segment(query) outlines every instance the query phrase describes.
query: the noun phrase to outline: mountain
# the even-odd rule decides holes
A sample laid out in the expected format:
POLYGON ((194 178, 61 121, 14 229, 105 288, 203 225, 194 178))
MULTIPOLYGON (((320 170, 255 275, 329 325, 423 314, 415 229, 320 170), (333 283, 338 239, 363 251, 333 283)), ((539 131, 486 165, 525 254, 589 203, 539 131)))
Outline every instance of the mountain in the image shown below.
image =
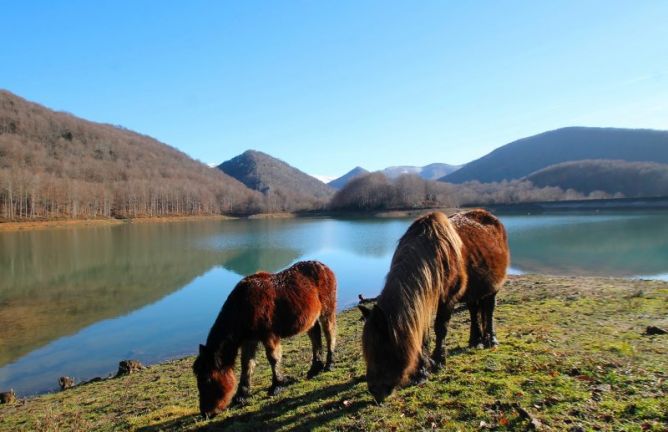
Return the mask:
POLYGON ((394 166, 386 168, 382 171, 388 178, 393 179, 405 174, 414 174, 419 176, 426 180, 436 180, 458 170, 462 166, 454 165, 450 165, 442 163, 433 163, 423 167, 417 166, 394 166))
POLYGON ((647 162, 630 162, 615 160, 584 160, 562 163, 550 166, 529 175, 527 179, 538 187, 557 186, 565 190, 571 189, 584 193, 590 193, 594 191, 603 191, 611 194, 620 193, 627 197, 641 197, 668 196, 668 164, 662 164, 647 162))
POLYGON ((66 113, 54 111, 21 98, 7 91, 0 90, 0 220, 95 217, 131 217, 200 214, 243 213, 255 210, 262 200, 261 195, 221 172, 189 157, 183 153, 150 137, 133 132, 121 127, 87 121, 66 113))
POLYGON ((350 181, 362 175, 370 173, 365 169, 358 166, 342 176, 331 181, 326 183, 331 187, 337 190, 342 188, 350 181))
POLYGON ((263 193, 266 198, 269 211, 287 211, 320 208, 324 206, 335 191, 319 180, 282 161, 262 152, 249 150, 221 164, 217 167, 225 173, 241 182, 250 188, 263 193))
POLYGON ((668 131, 639 129, 597 128, 585 127, 568 127, 547 132, 512 142, 497 149, 483 157, 467 164, 458 170, 440 179, 447 182, 458 183, 475 180, 482 182, 494 182, 506 179, 519 179, 539 170, 558 163, 578 160, 595 159, 604 159, 668 163, 668 131))

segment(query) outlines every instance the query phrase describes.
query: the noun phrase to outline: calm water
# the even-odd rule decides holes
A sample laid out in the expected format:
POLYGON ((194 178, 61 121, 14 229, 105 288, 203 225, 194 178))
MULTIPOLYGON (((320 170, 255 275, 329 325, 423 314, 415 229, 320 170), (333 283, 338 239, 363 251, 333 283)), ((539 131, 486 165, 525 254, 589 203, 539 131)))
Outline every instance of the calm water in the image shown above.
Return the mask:
MULTIPOLYGON (((133 358, 150 363, 194 353, 198 343, 203 341, 221 305, 240 277, 261 270, 276 271, 302 259, 319 259, 333 268, 339 280, 339 309, 355 303, 358 293, 373 296, 381 289, 396 242, 410 223, 410 219, 372 220, 301 219, 297 220, 247 220, 126 225, 10 233, 0 233, 0 390, 14 388, 21 396, 54 389, 59 376, 68 375, 80 380, 113 373, 120 359, 133 358)), ((658 277, 668 277, 668 213, 653 214, 508 216, 502 218, 510 234, 513 272, 658 277)))

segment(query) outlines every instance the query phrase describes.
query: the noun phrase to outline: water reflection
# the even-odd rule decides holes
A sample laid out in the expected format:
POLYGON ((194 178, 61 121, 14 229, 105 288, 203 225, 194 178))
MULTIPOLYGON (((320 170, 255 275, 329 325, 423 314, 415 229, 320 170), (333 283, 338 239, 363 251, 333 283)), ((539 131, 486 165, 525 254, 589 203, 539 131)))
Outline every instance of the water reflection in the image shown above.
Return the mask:
POLYGON ((184 224, 160 224, 160 225, 105 227, 65 230, 6 233, 0 236, 0 347, 0 366, 10 362, 39 346, 64 335, 71 334, 99 320, 122 315, 153 302, 185 285, 197 276, 202 274, 219 261, 215 255, 188 246, 188 239, 195 235, 206 235, 207 226, 196 227, 184 224))
POLYGON ((512 265, 525 272, 557 274, 619 276, 650 275, 659 275, 668 269, 668 218, 664 213, 644 215, 631 214, 627 215, 516 217, 504 218, 509 232, 509 238, 512 255, 512 265))
MULTIPOLYGON (((0 234, 0 389, 12 387, 21 395, 53 389, 59 375, 72 375, 81 380, 112 372, 120 359, 132 357, 148 363, 191 353, 202 340, 230 290, 242 276, 261 270, 275 272, 301 259, 318 259, 328 264, 338 276, 338 308, 352 305, 360 293, 371 297, 381 290, 395 244, 412 220, 408 219, 291 219, 283 220, 245 220, 126 225, 0 234)), ((513 266, 517 271, 559 274, 647 275, 668 274, 668 216, 664 213, 640 215, 601 215, 513 216, 501 217, 508 228, 513 266)))

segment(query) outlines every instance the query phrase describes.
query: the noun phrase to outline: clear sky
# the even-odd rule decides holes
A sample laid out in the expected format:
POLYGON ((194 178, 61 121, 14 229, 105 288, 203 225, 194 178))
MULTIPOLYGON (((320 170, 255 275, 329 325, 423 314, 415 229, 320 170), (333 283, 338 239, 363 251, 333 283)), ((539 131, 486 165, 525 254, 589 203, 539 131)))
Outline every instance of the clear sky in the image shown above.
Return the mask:
POLYGON ((251 148, 264 151, 314 175, 339 176, 358 164, 372 171, 392 165, 422 165, 433 162, 465 163, 515 139, 556 128, 574 125, 668 129, 668 1, 434 1, 209 1, 22 1, 2 1, 0 11, 0 86, 30 100, 95 121, 117 124, 159 139, 204 162, 217 164, 251 148))

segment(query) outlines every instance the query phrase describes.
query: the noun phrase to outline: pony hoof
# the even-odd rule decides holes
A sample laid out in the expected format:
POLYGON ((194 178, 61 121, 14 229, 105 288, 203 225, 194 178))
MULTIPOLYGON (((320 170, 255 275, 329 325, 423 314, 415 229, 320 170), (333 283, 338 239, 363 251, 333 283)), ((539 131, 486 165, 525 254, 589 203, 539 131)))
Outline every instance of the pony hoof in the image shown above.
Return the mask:
POLYGON ((312 379, 325 369, 325 368, 324 364, 320 361, 318 361, 313 363, 311 367, 307 373, 307 379, 312 379))
POLYGON ((286 387, 295 383, 299 380, 296 379, 291 377, 284 377, 279 383, 280 386, 285 387, 286 387))
POLYGON ((273 396, 277 395, 286 387, 297 382, 297 380, 291 377, 283 377, 281 380, 273 384, 270 388, 268 392, 269 396, 273 396))
POLYGON ((268 394, 271 398, 272 397, 276 396, 283 391, 284 387, 282 386, 273 386, 269 389, 268 394))
POLYGON ((482 349, 486 346, 485 345, 483 342, 484 341, 479 339, 477 340, 469 341, 469 348, 478 349, 482 349))
POLYGON ((439 372, 445 365, 445 359, 436 359, 431 361, 431 371, 435 373, 435 372, 439 372))
POLYGON ((333 370, 333 363, 331 362, 325 365, 323 370, 326 372, 329 372, 333 370))

